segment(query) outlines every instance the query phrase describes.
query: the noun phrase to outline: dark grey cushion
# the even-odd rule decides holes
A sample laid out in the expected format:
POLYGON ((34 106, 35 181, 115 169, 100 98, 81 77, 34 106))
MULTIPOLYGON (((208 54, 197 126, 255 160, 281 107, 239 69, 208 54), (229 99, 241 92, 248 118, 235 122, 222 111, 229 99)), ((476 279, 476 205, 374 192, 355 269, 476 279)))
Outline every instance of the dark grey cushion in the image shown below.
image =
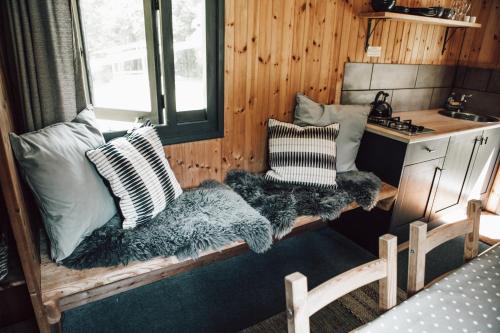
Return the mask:
POLYGON ((295 117, 294 124, 301 126, 327 126, 336 123, 340 124, 339 134, 336 140, 337 148, 337 159, 336 164, 337 172, 343 172, 357 170, 355 162, 361 139, 365 130, 367 119, 370 109, 370 105, 325 105, 317 103, 306 96, 302 94, 297 94, 296 98, 295 117))
POLYGON ((71 122, 59 123, 34 132, 18 135, 11 133, 10 138, 13 150, 27 182, 31 188, 38 203, 48 236, 51 242, 51 253, 54 260, 59 261, 70 255, 83 238, 99 227, 103 225, 117 213, 113 198, 92 164, 86 159, 85 152, 104 144, 104 137, 94 125, 95 119, 93 112, 89 110, 84 110, 71 122))

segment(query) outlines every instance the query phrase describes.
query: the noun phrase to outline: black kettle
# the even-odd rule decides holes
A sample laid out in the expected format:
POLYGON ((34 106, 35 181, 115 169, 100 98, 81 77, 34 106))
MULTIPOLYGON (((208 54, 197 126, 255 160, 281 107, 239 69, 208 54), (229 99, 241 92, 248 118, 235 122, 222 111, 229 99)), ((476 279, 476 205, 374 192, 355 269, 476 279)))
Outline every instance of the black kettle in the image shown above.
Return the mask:
POLYGON ((376 96, 374 102, 371 103, 372 106, 371 111, 369 116, 371 117, 384 118, 390 118, 392 115, 392 108, 391 106, 386 100, 389 95, 389 94, 383 91, 379 91, 376 96))

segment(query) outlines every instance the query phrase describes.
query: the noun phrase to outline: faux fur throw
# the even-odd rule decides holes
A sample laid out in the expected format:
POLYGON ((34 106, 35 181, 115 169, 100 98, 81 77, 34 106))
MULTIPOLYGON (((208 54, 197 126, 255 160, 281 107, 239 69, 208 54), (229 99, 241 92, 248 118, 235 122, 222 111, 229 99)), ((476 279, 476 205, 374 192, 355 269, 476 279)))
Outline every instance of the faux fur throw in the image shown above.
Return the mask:
POLYGON ((84 239, 74 252, 62 262, 64 266, 79 269, 110 266, 127 263, 136 260, 144 261, 155 257, 176 255, 181 258, 191 257, 196 258, 202 251, 220 248, 235 241, 242 240, 246 241, 251 249, 260 254, 270 248, 273 237, 280 238, 290 232, 298 215, 318 215, 325 220, 336 219, 344 208, 354 201, 367 210, 374 207, 381 183, 380 179, 371 173, 353 171, 337 175, 337 189, 329 189, 281 184, 265 180, 263 176, 242 171, 233 171, 228 174, 226 182, 229 187, 214 181, 206 181, 198 188, 185 192, 161 213, 151 221, 134 229, 122 229, 120 219, 116 217, 84 239))
POLYGON ((254 174, 240 170, 234 170, 228 174, 225 182, 248 202, 254 208, 270 220, 273 230, 273 236, 280 239, 292 230, 295 219, 302 215, 318 215, 324 220, 332 220, 338 218, 343 208, 355 201, 365 210, 370 210, 376 205, 376 201, 381 185, 381 180, 371 172, 351 171, 337 174, 337 189, 331 189, 292 185, 274 182, 265 179, 262 175, 254 174))
POLYGON ((198 188, 185 192, 151 221, 133 229, 125 230, 121 228, 120 218, 116 217, 84 239, 74 252, 63 261, 63 265, 72 268, 80 269, 109 266, 127 263, 134 260, 146 260, 159 256, 167 256, 176 255, 181 258, 190 257, 196 258, 202 251, 219 248, 239 240, 244 240, 253 251, 260 253, 269 249, 272 243, 272 233, 269 221, 252 208, 237 194, 228 187, 214 181, 206 181, 198 188))

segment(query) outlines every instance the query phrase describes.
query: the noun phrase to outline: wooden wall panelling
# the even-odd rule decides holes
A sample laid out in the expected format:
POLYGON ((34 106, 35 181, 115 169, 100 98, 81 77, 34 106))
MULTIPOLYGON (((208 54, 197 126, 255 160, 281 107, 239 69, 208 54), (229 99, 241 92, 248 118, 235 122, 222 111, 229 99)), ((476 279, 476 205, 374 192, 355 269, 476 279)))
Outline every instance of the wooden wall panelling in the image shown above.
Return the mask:
POLYGON ((256 34, 258 40, 257 47, 257 63, 251 58, 247 59, 249 63, 255 63, 256 67, 256 75, 252 81, 252 89, 247 96, 251 95, 254 99, 254 103, 255 107, 247 120, 253 122, 250 133, 246 132, 247 144, 247 149, 245 157, 245 169, 254 171, 258 171, 265 168, 267 158, 266 149, 266 145, 261 143, 266 141, 267 118, 274 117, 275 113, 270 108, 271 97, 274 92, 271 83, 271 74, 273 67, 271 60, 271 44, 274 35, 275 39, 274 43, 278 43, 278 38, 275 37, 279 34, 278 24, 272 23, 278 20, 278 17, 274 18, 273 11, 273 2, 270 1, 260 2, 260 8, 257 22, 258 30, 256 34))
MULTIPOLYGON (((337 91, 337 74, 340 68, 339 66, 340 58, 340 49, 339 45, 344 37, 343 38, 342 31, 342 20, 339 13, 343 13, 345 2, 343 1, 337 1, 337 5, 335 8, 337 14, 334 17, 334 22, 330 23, 335 25, 333 52, 330 56, 334 57, 330 60, 329 77, 329 96, 327 102, 331 104, 336 102, 337 91)), ((361 27, 358 32, 362 30, 361 27)), ((342 66, 343 69, 343 63, 342 66)))
POLYGON ((318 91, 317 89, 316 97, 320 100, 329 101, 329 72, 332 61, 332 57, 335 35, 335 25, 331 23, 335 21, 335 12, 336 1, 327 1, 324 10, 324 14, 322 18, 322 24, 324 31, 323 37, 321 43, 321 49, 318 60, 319 72, 317 84, 318 91))
MULTIPOLYGON (((224 36, 225 40, 224 69, 224 138, 222 141, 221 150, 221 169, 223 176, 231 167, 231 161, 222 152, 226 152, 230 147, 230 137, 232 133, 233 125, 232 127, 234 95, 234 81, 236 76, 234 64, 235 51, 234 47, 235 35, 235 5, 234 1, 225 1, 225 27, 224 36)), ((188 143, 184 145, 190 145, 188 143)))
MULTIPOLYGON (((295 93, 303 92, 322 103, 339 103, 345 62, 357 62, 414 64, 456 64, 460 58, 499 66, 498 29, 499 1, 474 1, 473 13, 485 27, 481 29, 457 30, 448 44, 445 53, 441 54, 446 27, 391 21, 378 23, 369 45, 382 46, 382 57, 368 58, 364 51, 367 20, 358 17, 358 13, 371 10, 370 0, 226 0, 225 17, 225 101, 224 138, 171 146, 166 149, 183 186, 192 186, 208 177, 223 179, 228 169, 243 168, 255 172, 265 170, 267 161, 267 119, 271 117, 284 121, 292 121, 295 93), (207 151, 213 152, 218 146, 218 152, 209 156, 200 154, 207 151), (467 45, 473 46, 473 50, 467 51, 467 45), (212 172, 219 165, 219 173, 212 172), (196 164, 210 167, 200 168, 196 164)), ((449 6, 452 0, 400 0, 397 5, 410 6, 449 6)))
POLYGON ((245 95, 247 82, 247 71, 249 71, 247 59, 248 49, 247 38, 248 22, 249 18, 248 7, 253 1, 240 1, 235 1, 235 40, 234 44, 235 50, 234 63, 235 73, 234 84, 233 117, 232 124, 233 130, 230 136, 224 141, 229 141, 230 151, 222 151, 232 162, 233 168, 244 168, 245 130, 246 115, 245 111, 247 99, 245 95))
POLYGON ((277 107, 279 108, 278 119, 285 119, 290 111, 289 106, 288 90, 289 72, 291 61, 290 55, 292 51, 293 43, 292 35, 294 27, 294 6, 290 6, 287 0, 283 0, 282 3, 283 9, 282 13, 283 17, 283 29, 281 37, 282 41, 282 44, 280 52, 280 70, 279 93, 279 104, 277 107))
POLYGON ((205 179, 213 179, 222 181, 221 154, 221 149, 222 139, 216 139, 214 140, 201 141, 188 144, 179 144, 166 146, 164 150, 167 158, 180 184, 183 188, 187 188, 196 186, 205 179))
POLYGON ((334 97, 330 96, 331 101, 333 97, 333 103, 340 103, 341 90, 344 72, 344 65, 347 59, 348 51, 348 41, 347 39, 350 35, 350 29, 352 24, 353 10, 353 0, 347 0, 344 4, 343 12, 342 17, 335 18, 339 21, 342 21, 342 29, 340 33, 340 41, 338 59, 335 63, 336 63, 335 74, 336 72, 335 93, 334 97), (343 42, 344 38, 347 40, 343 42))
POLYGON ((469 66, 489 68, 500 68, 500 0, 494 0, 490 1, 485 0, 481 1, 473 1, 473 5, 471 11, 472 15, 477 16, 477 21, 483 25, 480 29, 471 29, 466 31, 462 49, 460 56, 460 64, 469 66))

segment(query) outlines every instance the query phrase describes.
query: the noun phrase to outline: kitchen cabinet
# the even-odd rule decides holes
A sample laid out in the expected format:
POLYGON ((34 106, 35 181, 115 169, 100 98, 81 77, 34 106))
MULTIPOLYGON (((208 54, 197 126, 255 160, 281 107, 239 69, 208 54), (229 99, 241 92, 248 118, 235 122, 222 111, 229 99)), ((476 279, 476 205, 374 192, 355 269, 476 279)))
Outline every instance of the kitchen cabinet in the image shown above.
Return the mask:
POLYGON ((477 131, 472 133, 468 133, 451 137, 448 146, 443 166, 432 207, 432 220, 452 209, 462 202, 463 192, 466 181, 471 172, 471 168, 474 163, 474 154, 480 142, 482 131, 477 131))
POLYGON ((500 127, 483 131, 481 136, 478 141, 477 147, 474 153, 473 162, 470 175, 466 183, 464 192, 465 200, 472 199, 478 199, 485 200, 493 181, 494 172, 498 167, 498 159, 500 147, 500 127))
POLYGON ((468 200, 475 198, 485 199, 491 188, 495 172, 498 167, 500 144, 500 127, 486 130, 479 129, 463 133, 455 133, 435 139, 404 143, 375 133, 365 133, 361 145, 357 160, 357 164, 360 169, 374 172, 383 180, 399 188, 399 192, 394 206, 388 227, 389 232, 397 233, 407 237, 408 224, 415 221, 434 222, 456 210, 464 212, 468 200))
POLYGON ((418 220, 426 220, 429 214, 429 210, 432 204, 435 193, 436 185, 439 179, 441 173, 443 162, 443 158, 436 159, 405 166, 401 178, 399 189, 398 197, 394 207, 391 229, 418 220))

